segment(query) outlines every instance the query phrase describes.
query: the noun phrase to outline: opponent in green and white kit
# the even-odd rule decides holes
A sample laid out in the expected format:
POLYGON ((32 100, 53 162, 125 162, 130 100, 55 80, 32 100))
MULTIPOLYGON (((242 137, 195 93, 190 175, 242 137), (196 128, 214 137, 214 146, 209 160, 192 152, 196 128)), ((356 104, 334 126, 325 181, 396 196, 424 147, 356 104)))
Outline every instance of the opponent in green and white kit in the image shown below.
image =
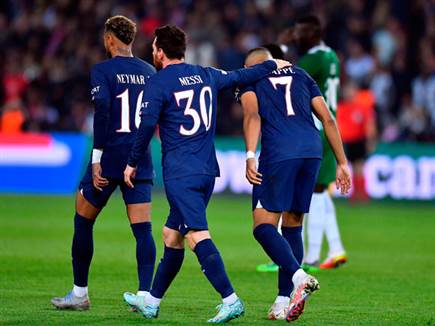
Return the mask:
MULTIPOLYGON (((307 241, 307 251, 304 259, 305 267, 312 271, 319 267, 320 253, 323 236, 325 232, 329 247, 328 258, 321 264, 319 268, 334 268, 346 262, 347 258, 341 240, 336 219, 335 207, 328 190, 329 184, 335 181, 335 172, 336 162, 329 144, 326 139, 321 123, 315 118, 316 124, 321 132, 323 144, 323 159, 316 186, 312 199, 309 213, 306 219, 307 241)), ((335 51, 328 47, 321 39, 321 28, 319 20, 315 17, 309 16, 297 21, 294 32, 294 37, 299 50, 305 54, 298 60, 298 65, 306 71, 317 83, 333 115, 336 116, 340 69, 340 64, 335 51)))

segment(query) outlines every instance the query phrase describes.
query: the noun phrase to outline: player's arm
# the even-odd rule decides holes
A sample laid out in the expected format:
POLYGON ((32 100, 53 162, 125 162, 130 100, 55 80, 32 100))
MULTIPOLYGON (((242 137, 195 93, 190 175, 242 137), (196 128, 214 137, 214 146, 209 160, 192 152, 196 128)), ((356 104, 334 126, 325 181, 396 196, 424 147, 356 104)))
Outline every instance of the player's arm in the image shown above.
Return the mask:
POLYGON ((95 111, 94 111, 93 134, 94 141, 92 153, 92 168, 93 184, 96 189, 102 191, 102 188, 108 184, 108 180, 102 177, 101 159, 106 142, 110 118, 109 114, 110 110, 110 94, 108 82, 103 72, 94 67, 91 72, 91 96, 95 111))
POLYGON ((240 98, 244 113, 243 126, 246 149, 246 179, 252 184, 261 184, 261 174, 257 172, 257 167, 255 155, 261 129, 261 119, 259 115, 257 97, 254 91, 249 89, 243 93, 240 98))
MULTIPOLYGON (((153 85, 155 87, 146 87, 144 94, 145 94, 141 110, 141 122, 138 130, 136 134, 134 143, 128 159, 128 163, 124 172, 124 181, 130 188, 134 187, 132 180, 135 176, 138 162, 142 159, 146 151, 153 136, 163 105, 162 95, 159 91, 160 86, 153 85)), ((147 86, 152 83, 148 82, 147 86)))
POLYGON ((283 68, 292 65, 287 61, 275 59, 273 60, 268 60, 260 64, 258 64, 248 68, 239 69, 234 71, 226 71, 213 68, 209 68, 211 73, 213 76, 217 86, 218 90, 230 88, 239 85, 246 85, 251 84, 266 76, 274 70, 283 68))
POLYGON ((350 173, 341 138, 336 122, 329 109, 323 97, 319 95, 320 96, 313 97, 311 101, 314 112, 316 116, 322 123, 326 137, 336 158, 337 162, 336 185, 340 189, 342 194, 346 193, 349 191, 351 184, 351 180, 350 173))

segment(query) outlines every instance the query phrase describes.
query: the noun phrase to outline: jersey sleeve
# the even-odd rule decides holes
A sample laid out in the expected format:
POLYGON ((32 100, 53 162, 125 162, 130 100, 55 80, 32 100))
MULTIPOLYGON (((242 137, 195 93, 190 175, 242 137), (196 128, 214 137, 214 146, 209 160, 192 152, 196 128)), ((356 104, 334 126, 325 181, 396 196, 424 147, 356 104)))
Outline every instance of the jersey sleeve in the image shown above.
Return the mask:
POLYGON ((210 67, 211 68, 207 68, 216 84, 218 90, 234 87, 237 85, 246 85, 251 84, 264 77, 277 68, 276 62, 272 60, 268 60, 260 64, 254 66, 233 71, 226 71, 210 67))
POLYGON ((252 85, 247 85, 245 86, 241 86, 236 88, 235 93, 235 100, 239 103, 241 103, 241 98, 243 95, 244 94, 250 91, 255 92, 255 87, 252 85))
POLYGON ((311 76, 306 73, 305 74, 306 78, 311 98, 313 98, 319 96, 323 96, 317 84, 311 76))
POLYGON ((140 125, 138 129, 132 149, 129 156, 128 163, 130 166, 135 167, 139 161, 144 155, 153 136, 155 128, 159 120, 161 112, 163 108, 164 100, 164 94, 162 91, 162 86, 156 84, 149 80, 145 87, 143 100, 141 106, 141 114, 140 112, 141 120, 140 125))
POLYGON ((105 75, 101 69, 95 66, 94 67, 91 72, 91 99, 95 109, 93 127, 94 139, 94 143, 93 148, 104 149, 105 144, 106 142, 110 116, 110 109, 111 97, 109 83, 105 75))

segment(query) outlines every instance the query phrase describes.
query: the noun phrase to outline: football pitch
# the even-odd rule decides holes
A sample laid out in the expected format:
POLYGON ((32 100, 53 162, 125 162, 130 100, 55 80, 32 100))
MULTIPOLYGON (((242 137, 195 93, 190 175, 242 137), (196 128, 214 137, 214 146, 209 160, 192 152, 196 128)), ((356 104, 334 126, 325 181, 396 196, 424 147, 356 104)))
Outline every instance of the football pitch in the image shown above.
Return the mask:
MULTIPOLYGON (((120 196, 114 196, 95 225, 94 241, 95 245, 93 262, 90 275, 90 297, 93 305, 88 312, 56 311, 49 302, 51 297, 67 294, 72 285, 70 250, 73 225, 73 197, 24 196, 2 195, 0 199, 0 325, 130 325, 135 324, 172 325, 200 325, 215 314, 214 308, 221 300, 205 279, 193 253, 187 251, 184 266, 163 301, 158 320, 148 321, 138 314, 130 313, 122 300, 122 292, 136 290, 135 244, 120 196)), ((322 288, 308 302, 303 316, 294 324, 305 325, 435 325, 435 207, 433 203, 375 202, 365 205, 350 205, 340 200, 337 205, 340 226, 350 262, 340 269, 317 273, 322 288)), ((267 262, 267 258, 252 236, 249 197, 223 195, 212 198, 208 211, 210 229, 224 260, 235 289, 246 305, 246 315, 230 323, 236 325, 273 325, 286 322, 266 320, 267 311, 276 294, 276 274, 254 272, 257 264, 267 262)), ((163 195, 156 194, 153 201, 153 230, 158 250, 157 260, 162 256, 161 229, 169 208, 163 195)))

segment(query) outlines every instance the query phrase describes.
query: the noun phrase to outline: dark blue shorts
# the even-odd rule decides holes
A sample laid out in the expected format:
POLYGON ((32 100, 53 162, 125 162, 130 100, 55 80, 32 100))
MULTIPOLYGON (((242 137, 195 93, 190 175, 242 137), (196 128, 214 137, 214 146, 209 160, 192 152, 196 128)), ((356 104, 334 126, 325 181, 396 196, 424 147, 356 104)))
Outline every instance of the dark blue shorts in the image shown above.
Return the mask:
POLYGON ((271 212, 290 212, 305 213, 309 211, 310 204, 312 195, 316 182, 321 163, 321 159, 291 159, 283 161, 269 164, 264 164, 260 163, 258 171, 263 175, 261 185, 254 185, 252 200, 252 208, 263 208, 271 212))
POLYGON ((90 202, 94 206, 98 208, 103 208, 107 203, 110 197, 117 187, 119 186, 125 203, 126 205, 130 204, 147 203, 151 203, 151 196, 153 181, 151 180, 133 180, 134 188, 130 188, 125 184, 124 180, 111 178, 108 178, 109 184, 101 189, 104 189, 101 191, 97 190, 93 185, 92 178, 88 170, 79 185, 79 190, 86 200, 90 202))
POLYGON ((206 209, 214 188, 215 180, 215 176, 205 175, 194 175, 191 176, 165 180, 165 191, 170 207, 170 211, 165 226, 171 229, 179 231, 183 236, 191 230, 208 230, 206 215, 206 209))

